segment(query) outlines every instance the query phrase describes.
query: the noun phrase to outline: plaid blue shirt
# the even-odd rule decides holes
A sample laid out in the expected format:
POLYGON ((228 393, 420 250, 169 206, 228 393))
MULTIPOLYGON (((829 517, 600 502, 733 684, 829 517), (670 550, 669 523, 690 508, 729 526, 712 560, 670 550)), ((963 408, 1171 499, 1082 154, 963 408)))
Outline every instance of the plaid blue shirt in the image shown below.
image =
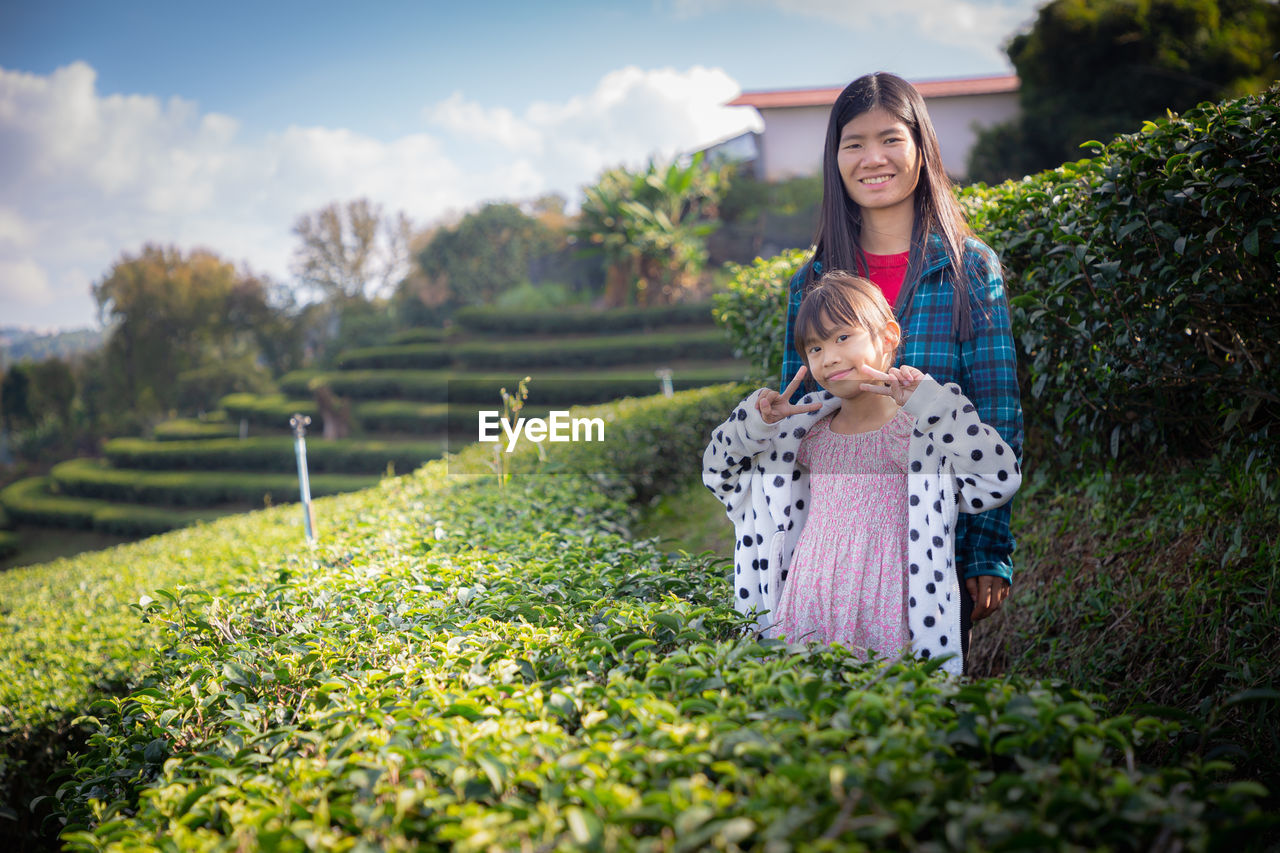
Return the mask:
MULTIPOLYGON (((972 237, 967 241, 963 265, 972 282, 974 299, 972 317, 975 333, 973 340, 959 342, 953 327, 953 290, 950 265, 940 239, 935 236, 928 247, 920 280, 907 308, 898 318, 904 333, 897 363, 910 365, 929 374, 940 383, 955 382, 976 406, 983 421, 996 429, 1021 460, 1023 437, 1022 412, 1016 375, 1016 359, 1004 283, 998 258, 990 248, 972 237)), ((957 525, 956 558, 965 578, 991 574, 1011 581, 1011 557, 1015 544, 1010 529, 1010 503, 1002 507, 975 515, 961 514, 957 525)), ((804 363, 795 348, 794 327, 808 267, 791 279, 781 385, 784 389, 804 363)), ((813 261, 815 273, 822 273, 821 261, 813 261)), ((803 388, 794 395, 793 402, 803 395, 803 388)))

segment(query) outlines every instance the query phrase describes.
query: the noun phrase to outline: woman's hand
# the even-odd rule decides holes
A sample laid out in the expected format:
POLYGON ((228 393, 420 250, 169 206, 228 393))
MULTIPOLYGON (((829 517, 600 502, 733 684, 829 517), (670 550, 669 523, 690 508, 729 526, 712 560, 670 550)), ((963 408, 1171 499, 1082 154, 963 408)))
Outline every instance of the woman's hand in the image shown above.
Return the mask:
POLYGON ((900 367, 891 367, 887 373, 883 373, 869 366, 863 366, 863 372, 879 380, 886 381, 888 385, 874 385, 865 383, 860 386, 863 391, 889 396, 900 406, 905 404, 926 375, 914 367, 904 365, 900 367))
POLYGON ((800 413, 816 411, 822 408, 820 401, 801 406, 793 406, 789 401, 792 395, 799 387, 807 371, 806 367, 802 366, 797 372, 791 383, 780 393, 769 388, 762 389, 757 399, 757 407, 764 421, 769 424, 774 424, 791 415, 800 413))

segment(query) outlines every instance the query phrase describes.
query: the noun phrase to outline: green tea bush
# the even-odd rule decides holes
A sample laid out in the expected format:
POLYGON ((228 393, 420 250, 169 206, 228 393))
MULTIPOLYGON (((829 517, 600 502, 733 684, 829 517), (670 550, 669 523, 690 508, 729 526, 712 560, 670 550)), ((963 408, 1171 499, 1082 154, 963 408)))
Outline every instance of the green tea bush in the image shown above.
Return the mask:
POLYGON ((1021 509, 1013 514, 1018 556, 1011 600, 974 635, 971 667, 980 674, 1015 672, 1028 677, 1054 677, 1107 696, 1113 713, 1165 713, 1183 721, 1192 746, 1229 757, 1280 796, 1280 646, 1276 641, 1280 615, 1280 516, 1279 459, 1274 449, 1238 450, 1176 471, 1118 475, 1100 471, 1073 478, 1047 477, 1020 493, 1021 509))
POLYGON ((47 779, 65 765, 67 751, 81 748, 89 731, 86 722, 74 722, 100 698, 134 689, 153 664, 160 648, 160 624, 141 621, 129 605, 159 587, 181 585, 215 591, 249 578, 282 549, 302 548, 302 531, 294 508, 289 508, 287 521, 280 510, 222 519, 215 528, 192 528, 121 548, 85 554, 36 567, 10 569, 0 576, 0 850, 55 849, 57 826, 40 827, 42 814, 29 809, 33 798, 52 792, 47 779))
MULTIPOLYGON (((564 368, 523 369, 518 367, 503 373, 460 371, 352 371, 323 374, 324 381, 336 394, 356 400, 377 400, 386 399, 445 403, 492 403, 500 400, 499 389, 505 387, 510 390, 523 376, 532 375, 530 392, 545 405, 604 402, 626 396, 650 396, 660 385, 653 369, 610 368, 588 373, 564 368)), ((682 390, 741 379, 742 364, 731 362, 687 365, 673 358, 666 362, 673 370, 673 388, 682 390)), ((289 374, 279 382, 286 393, 292 394, 317 374, 307 374, 305 379, 289 374)), ((239 398, 230 401, 232 406, 240 407, 239 398)), ((288 407, 276 407, 276 417, 288 407)))
POLYGON ((336 366, 340 369, 433 369, 450 366, 451 360, 451 345, 436 343, 407 343, 403 344, 346 350, 337 357, 336 366))
POLYGON ((722 334, 713 328, 704 330, 662 334, 644 333, 555 341, 540 341, 535 346, 527 342, 507 341, 500 343, 461 343, 453 346, 451 351, 456 365, 471 370, 496 369, 527 370, 538 367, 585 368, 640 364, 659 364, 688 359, 729 359, 732 353, 722 334))
MULTIPOLYGON (((105 443, 102 453, 112 466, 121 469, 280 472, 296 472, 295 442, 290 436, 238 439, 211 439, 199 441, 178 441, 154 442, 133 438, 113 439, 105 443)), ((437 441, 412 441, 392 442, 363 439, 326 440, 309 436, 306 443, 308 471, 319 473, 379 474, 386 471, 390 464, 396 471, 407 472, 442 454, 442 444, 437 441)))
POLYGON ((450 335, 450 330, 437 327, 414 327, 397 332, 389 338, 388 343, 395 345, 421 343, 436 343, 446 340, 450 335))
POLYGON ((311 550, 281 534, 278 509, 0 579, 0 634, 0 720, 10 719, 5 755, 22 755, 51 729, 32 724, 80 709, 83 747, 41 790, 30 790, 31 773, 3 777, 8 805, 34 830, 59 831, 67 849, 615 849, 974 849, 978 850, 1229 849, 1257 841, 1268 826, 1257 784, 1233 779, 1228 765, 1196 754, 1155 766, 1138 760, 1148 746, 1182 736, 1180 724, 1154 716, 1106 716, 1092 697, 1057 683, 959 680, 936 673, 937 662, 863 661, 851 652, 757 641, 731 605, 731 582, 723 562, 667 553, 623 537, 630 513, 622 497, 643 495, 648 465, 660 465, 683 481, 698 468, 698 450, 744 389, 726 386, 577 412, 613 412, 603 445, 553 446, 544 461, 528 446, 505 484, 486 471, 488 448, 477 447, 368 491, 320 501, 321 541, 311 550), (95 686, 89 673, 106 659, 117 684, 95 686), (103 603, 65 593, 83 577, 103 603))
MULTIPOLYGON (((266 502, 286 502, 299 500, 298 474, 263 473, 259 472, 156 471, 116 469, 97 459, 73 459, 56 465, 50 474, 60 493, 77 498, 92 498, 117 502, 202 507, 233 503, 261 506, 266 502)), ((363 489, 377 482, 377 476, 346 474, 317 474, 309 478, 312 495, 316 497, 363 489)))
POLYGON ((733 343, 734 357, 745 359, 750 366, 750 381, 757 384, 772 384, 778 382, 781 375, 786 326, 787 306, 790 279, 803 267, 809 253, 803 250, 789 250, 769 259, 756 258, 750 265, 726 264, 731 277, 726 289, 714 296, 713 318, 728 334, 733 343))
POLYGON ((1280 371, 1275 344, 1280 334, 1280 88, 1223 104, 1205 104, 1100 146, 1099 156, 996 188, 977 187, 960 194, 978 233, 997 250, 1010 274, 1014 328, 1026 361, 1025 409, 1031 424, 1054 436, 1065 457, 1079 460, 1083 452, 1098 455, 1200 455, 1232 434, 1266 433, 1280 418, 1280 371))
POLYGON ((468 333, 490 335, 542 335, 609 334, 659 329, 672 326, 693 325, 708 325, 711 321, 710 312, 711 306, 705 303, 681 303, 673 305, 638 308, 622 308, 600 311, 560 310, 513 312, 481 307, 469 307, 458 310, 453 320, 468 333))
MULTIPOLYGON (((233 421, 244 420, 251 424, 283 430, 289 428, 290 420, 295 414, 302 414, 311 418, 317 427, 320 423, 318 406, 310 396, 310 391, 304 386, 300 392, 295 389, 286 389, 286 394, 273 394, 261 395, 242 393, 227 395, 220 400, 219 405, 233 421)), ((286 378, 295 376, 289 373, 286 378)), ((307 377, 315 375, 308 372, 307 377)))
MULTIPOLYGON (((1086 696, 1061 685, 951 680, 912 660, 870 664, 845 651, 755 641, 729 602, 730 582, 716 562, 666 554, 617 536, 628 516, 622 504, 575 473, 517 475, 504 489, 490 478, 451 477, 438 462, 418 474, 326 506, 336 532, 311 555, 283 553, 260 578, 220 595, 177 589, 154 590, 138 603, 139 616, 165 631, 156 665, 129 695, 98 702, 84 721, 93 730, 56 796, 40 800, 70 849, 120 848, 529 849, 895 849, 927 846, 980 849, 1144 849, 1168 843, 1201 850, 1246 840, 1263 828, 1256 785, 1224 779, 1225 764, 1194 760, 1158 768, 1133 763, 1134 750, 1177 731, 1177 725, 1149 717, 1105 717, 1086 696)), ((651 445, 670 435, 671 414, 657 407, 632 411, 628 441, 649 418, 651 445)), ((679 411, 701 403, 678 398, 679 411)))
POLYGON ((124 536, 149 536, 219 517, 226 513, 213 510, 180 510, 107 501, 62 493, 52 477, 39 477, 18 481, 0 492, 0 499, 15 519, 31 525, 89 530, 124 536))
POLYGON ((187 441, 199 439, 212 439, 238 436, 238 425, 225 422, 210 422, 194 419, 174 419, 158 424, 154 430, 154 438, 158 441, 187 441))

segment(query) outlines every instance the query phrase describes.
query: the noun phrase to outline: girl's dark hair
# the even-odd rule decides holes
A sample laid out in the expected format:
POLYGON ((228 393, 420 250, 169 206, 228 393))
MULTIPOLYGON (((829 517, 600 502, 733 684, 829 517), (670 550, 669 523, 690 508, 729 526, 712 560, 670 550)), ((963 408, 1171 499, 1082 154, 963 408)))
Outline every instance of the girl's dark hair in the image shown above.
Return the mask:
MULTIPOLYGON (((824 269, 870 270, 860 243, 862 217, 860 208, 848 197, 837 163, 841 131, 852 119, 879 107, 908 127, 921 156, 920 178, 914 193, 915 212, 907 273, 896 303, 900 311, 910 304, 931 235, 939 235, 954 273, 953 325, 962 341, 973 337, 968 277, 963 264, 965 238, 972 233, 954 196, 951 181, 944 168, 937 136, 921 95, 911 84, 894 74, 879 72, 855 79, 840 93, 830 112, 823 157, 823 197, 818 220, 814 258, 822 261, 824 269)), ((806 290, 813 286, 816 278, 811 264, 805 282, 806 290)))
POLYGON ((847 325, 866 330, 874 338, 879 338, 895 316, 880 287, 868 280, 843 270, 831 270, 823 275, 804 297, 796 315, 793 339, 802 360, 807 364, 807 346, 814 341, 824 339, 838 326, 847 325))

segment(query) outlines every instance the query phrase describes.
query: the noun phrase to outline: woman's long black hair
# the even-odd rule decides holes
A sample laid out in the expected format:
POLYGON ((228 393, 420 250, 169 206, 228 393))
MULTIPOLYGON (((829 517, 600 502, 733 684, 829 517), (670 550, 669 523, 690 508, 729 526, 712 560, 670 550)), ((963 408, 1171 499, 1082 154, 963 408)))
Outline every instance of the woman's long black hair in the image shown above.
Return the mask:
MULTIPOLYGON (((921 156, 920 177, 914 193, 914 220, 907 273, 895 307, 900 315, 911 302, 931 235, 939 235, 954 273, 953 325, 962 341, 973 337, 970 282, 963 263, 965 239, 972 233, 953 193, 952 183, 944 168, 937 136, 921 95, 910 83, 895 75, 881 71, 855 79, 839 95, 830 112, 823 157, 823 197, 818 219, 814 258, 822 261, 824 271, 841 269, 865 276, 870 270, 860 243, 862 219, 861 209, 848 196, 837 164, 841 131, 853 118, 879 107, 908 127, 921 156)), ((804 285, 806 293, 818 277, 810 264, 804 285)))

